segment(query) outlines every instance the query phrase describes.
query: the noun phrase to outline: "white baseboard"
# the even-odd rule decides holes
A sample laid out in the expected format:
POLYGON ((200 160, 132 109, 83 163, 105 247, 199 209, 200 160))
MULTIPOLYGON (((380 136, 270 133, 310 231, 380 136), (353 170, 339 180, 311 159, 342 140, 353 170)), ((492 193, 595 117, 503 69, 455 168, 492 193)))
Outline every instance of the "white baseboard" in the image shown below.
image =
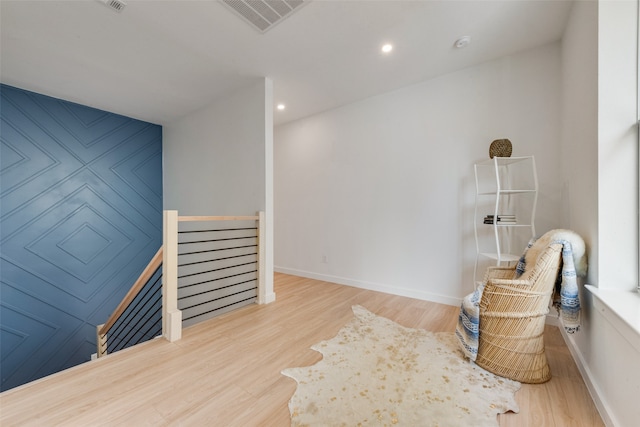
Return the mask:
POLYGON ((462 299, 418 290, 389 285, 323 274, 301 270, 275 266, 274 271, 280 273, 309 278, 344 285, 401 296, 439 303, 454 306, 460 306, 462 299))
POLYGON ((559 327, 560 331, 569 350, 580 372, 591 397, 604 423, 608 427, 615 427, 620 425, 614 421, 614 420, 606 402, 604 402, 602 398, 603 394, 597 385, 593 382, 593 376, 588 366, 571 335, 567 333, 563 327, 559 327))

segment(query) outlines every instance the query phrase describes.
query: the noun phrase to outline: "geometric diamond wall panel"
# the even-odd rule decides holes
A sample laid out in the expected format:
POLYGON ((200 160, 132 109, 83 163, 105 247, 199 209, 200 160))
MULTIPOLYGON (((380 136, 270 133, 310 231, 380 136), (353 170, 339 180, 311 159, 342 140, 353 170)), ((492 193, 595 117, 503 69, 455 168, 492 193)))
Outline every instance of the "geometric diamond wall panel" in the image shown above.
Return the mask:
MULTIPOLYGON (((57 246, 86 265, 88 264, 104 251, 113 241, 98 231, 89 223, 85 222, 76 230, 63 240, 57 246)), ((84 209, 90 209, 85 207, 84 209)))
POLYGON ((50 168, 55 167, 57 163, 53 156, 46 152, 26 135, 22 133, 11 124, 7 122, 3 119, 0 125, 2 145, 2 191, 3 195, 9 192, 19 185, 28 182, 31 178, 36 178, 44 173, 50 168), (6 159, 5 160, 5 156, 10 156, 6 159))
POLYGON ((18 170, 20 163, 24 162, 28 159, 12 146, 7 143, 3 143, 1 147, 0 154, 0 169, 6 171, 13 167, 16 170, 18 170))
MULTIPOLYGON (((57 330, 57 325, 47 321, 37 314, 11 305, 3 302, 0 306, 2 312, 1 317, 3 324, 3 330, 9 330, 13 331, 15 335, 21 335, 22 339, 19 341, 13 340, 8 346, 4 341, 2 348, 3 357, 2 364, 2 375, 4 381, 10 379, 11 374, 19 370, 19 368, 29 361, 29 357, 25 358, 21 355, 37 353, 40 349, 47 338, 55 334, 57 330)), ((3 286, 1 290, 3 293, 11 289, 3 286)), ((2 338, 7 336, 3 333, 2 338)))
POLYGON ((162 128, 156 125, 0 84, 0 357, 1 391, 86 361, 96 351, 95 338, 96 325, 104 322, 160 247, 162 238, 162 128))

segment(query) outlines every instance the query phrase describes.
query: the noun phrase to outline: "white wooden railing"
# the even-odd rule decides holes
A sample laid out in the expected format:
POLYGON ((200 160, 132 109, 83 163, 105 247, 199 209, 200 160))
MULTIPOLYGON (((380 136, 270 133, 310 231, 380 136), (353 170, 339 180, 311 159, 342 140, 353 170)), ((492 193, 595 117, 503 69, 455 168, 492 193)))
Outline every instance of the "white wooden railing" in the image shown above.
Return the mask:
MULTIPOLYGON (((217 244, 215 249, 197 251, 199 261, 186 264, 190 266, 194 264, 211 265, 218 263, 223 266, 185 275, 190 276, 202 275, 207 279, 197 284, 199 288, 197 306, 205 307, 204 319, 212 317, 218 309, 208 307, 214 303, 205 299, 210 297, 211 301, 222 300, 227 296, 216 296, 217 290, 213 284, 228 277, 214 278, 218 271, 234 271, 255 263, 255 270, 237 273, 227 277, 240 276, 250 279, 241 283, 246 283, 255 280, 256 284, 255 288, 244 287, 238 294, 248 292, 249 298, 244 298, 241 302, 252 300, 252 292, 255 292, 255 301, 260 304, 266 303, 265 274, 265 213, 260 212, 252 216, 179 216, 176 210, 168 210, 163 212, 163 245, 156 254, 110 317, 104 324, 97 327, 97 357, 105 356, 109 351, 108 339, 110 331, 123 315, 145 285, 158 269, 161 262, 162 274, 162 337, 172 342, 180 339, 184 325, 182 312, 179 308, 179 301, 191 298, 179 295, 193 284, 180 285, 179 269, 184 266, 179 264, 179 256, 189 257, 191 252, 179 250, 180 245, 187 246, 191 244, 217 244), (180 233, 203 233, 208 234, 227 233, 235 230, 255 230, 255 234, 224 238, 192 241, 180 240, 180 233), (220 224, 221 223, 255 223, 253 227, 235 228, 225 227, 212 229, 208 228, 198 229, 198 225, 220 224), (222 248, 215 242, 230 241, 235 240, 256 241, 250 244, 237 247, 222 248), (246 258, 255 260, 235 265, 228 265, 227 259, 246 258), (180 231, 180 223, 191 223, 188 231, 180 231), (255 247, 256 252, 246 253, 237 249, 255 247), (232 255, 215 258, 214 253, 225 253, 232 255)), ((202 316, 198 314, 189 319, 190 324, 196 322, 191 318, 202 316)), ((238 302, 233 302, 223 307, 233 307, 238 302)), ((225 283, 224 289, 235 286, 225 283)))

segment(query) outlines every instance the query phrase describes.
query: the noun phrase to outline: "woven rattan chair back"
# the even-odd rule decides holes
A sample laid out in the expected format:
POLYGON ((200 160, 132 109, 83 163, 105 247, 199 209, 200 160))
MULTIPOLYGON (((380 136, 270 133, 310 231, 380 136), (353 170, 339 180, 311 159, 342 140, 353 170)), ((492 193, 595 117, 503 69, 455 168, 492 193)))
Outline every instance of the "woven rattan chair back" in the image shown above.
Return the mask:
MULTIPOLYGON (((534 266, 526 270, 521 279, 494 278, 488 271, 480 305, 479 344, 476 363, 483 368, 497 375, 526 383, 544 383, 552 377, 546 358, 543 337, 544 327, 561 261, 562 245, 555 243, 541 251, 534 266)), ((505 277, 503 268, 501 277, 505 277)))

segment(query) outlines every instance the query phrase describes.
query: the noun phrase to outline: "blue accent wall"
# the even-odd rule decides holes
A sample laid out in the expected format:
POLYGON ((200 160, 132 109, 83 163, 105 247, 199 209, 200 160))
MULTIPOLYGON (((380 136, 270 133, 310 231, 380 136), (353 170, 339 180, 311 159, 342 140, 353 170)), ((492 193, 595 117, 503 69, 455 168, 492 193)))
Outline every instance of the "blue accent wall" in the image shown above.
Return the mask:
POLYGON ((0 84, 0 365, 1 389, 5 390, 89 360, 96 351, 96 325, 104 323, 162 243, 162 127, 152 124, 0 84))

